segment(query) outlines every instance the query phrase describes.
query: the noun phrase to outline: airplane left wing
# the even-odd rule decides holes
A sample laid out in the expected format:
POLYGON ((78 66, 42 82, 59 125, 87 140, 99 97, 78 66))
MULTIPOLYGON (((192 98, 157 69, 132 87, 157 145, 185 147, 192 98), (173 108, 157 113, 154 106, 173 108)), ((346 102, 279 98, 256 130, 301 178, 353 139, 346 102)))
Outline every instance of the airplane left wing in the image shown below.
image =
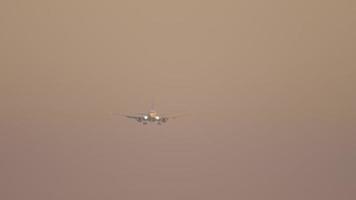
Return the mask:
POLYGON ((164 122, 168 121, 170 119, 175 119, 181 117, 189 115, 187 114, 176 114, 174 115, 163 115, 161 116, 161 120, 164 122))

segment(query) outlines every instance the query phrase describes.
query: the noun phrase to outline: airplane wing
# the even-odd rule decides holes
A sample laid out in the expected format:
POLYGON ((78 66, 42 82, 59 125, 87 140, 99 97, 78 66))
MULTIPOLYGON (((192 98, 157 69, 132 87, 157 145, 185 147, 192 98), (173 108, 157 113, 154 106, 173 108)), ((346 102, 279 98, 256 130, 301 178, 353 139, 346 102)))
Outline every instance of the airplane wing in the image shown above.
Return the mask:
POLYGON ((112 113, 112 115, 118 115, 132 119, 134 119, 138 121, 142 120, 144 119, 143 115, 144 117, 144 113, 138 113, 134 115, 128 115, 124 114, 112 113))
POLYGON ((122 115, 128 118, 135 119, 136 120, 140 120, 144 119, 143 116, 139 116, 127 115, 122 115))
POLYGON ((167 120, 170 119, 174 119, 185 116, 188 116, 188 114, 175 114, 173 115, 162 115, 162 118, 167 120))

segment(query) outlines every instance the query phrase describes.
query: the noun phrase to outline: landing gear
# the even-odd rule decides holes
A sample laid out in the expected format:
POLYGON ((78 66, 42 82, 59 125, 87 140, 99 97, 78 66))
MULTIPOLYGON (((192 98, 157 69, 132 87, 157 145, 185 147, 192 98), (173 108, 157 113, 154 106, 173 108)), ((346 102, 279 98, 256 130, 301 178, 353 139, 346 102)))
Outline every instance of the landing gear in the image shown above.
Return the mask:
POLYGON ((143 122, 143 125, 147 125, 147 122, 143 122))

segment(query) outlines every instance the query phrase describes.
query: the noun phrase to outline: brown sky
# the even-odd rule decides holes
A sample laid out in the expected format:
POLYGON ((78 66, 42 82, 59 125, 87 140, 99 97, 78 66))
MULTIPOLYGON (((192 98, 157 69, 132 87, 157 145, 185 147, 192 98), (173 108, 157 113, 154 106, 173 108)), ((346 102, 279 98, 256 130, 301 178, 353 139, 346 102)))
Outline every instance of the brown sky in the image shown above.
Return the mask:
POLYGON ((195 0, 165 1, 121 0, 117 1, 71 0, 56 1, 40 0, 0 0, 0 199, 5 200, 186 200, 240 200, 351 200, 356 199, 356 4, 354 0, 303 0, 283 1, 243 0, 199 1, 195 0), (110 116, 110 112, 132 113, 147 111, 153 98, 156 102, 157 110, 164 113, 190 113, 192 116, 171 121, 163 126, 144 126, 123 118, 110 116))

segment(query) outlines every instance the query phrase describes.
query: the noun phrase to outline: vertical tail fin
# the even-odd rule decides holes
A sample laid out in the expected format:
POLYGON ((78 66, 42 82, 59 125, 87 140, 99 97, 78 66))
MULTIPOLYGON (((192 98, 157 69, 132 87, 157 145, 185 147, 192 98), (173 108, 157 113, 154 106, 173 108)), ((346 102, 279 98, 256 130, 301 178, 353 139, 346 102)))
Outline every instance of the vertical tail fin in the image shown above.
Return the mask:
POLYGON ((150 109, 151 111, 155 111, 155 104, 154 100, 151 101, 151 105, 150 109))

